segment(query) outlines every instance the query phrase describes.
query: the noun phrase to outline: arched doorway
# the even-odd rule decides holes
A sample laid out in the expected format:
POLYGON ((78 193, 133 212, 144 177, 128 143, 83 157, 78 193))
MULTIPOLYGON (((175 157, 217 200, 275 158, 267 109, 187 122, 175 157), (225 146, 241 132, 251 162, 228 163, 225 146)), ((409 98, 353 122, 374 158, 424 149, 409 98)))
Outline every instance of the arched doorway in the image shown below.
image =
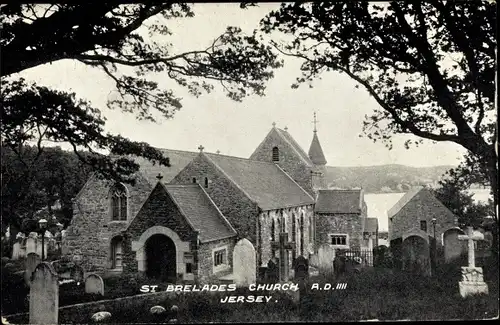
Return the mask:
POLYGON ((151 278, 157 279, 163 281, 175 282, 176 278, 176 248, 172 239, 165 235, 161 234, 155 234, 148 238, 145 244, 146 262, 146 275, 151 278))

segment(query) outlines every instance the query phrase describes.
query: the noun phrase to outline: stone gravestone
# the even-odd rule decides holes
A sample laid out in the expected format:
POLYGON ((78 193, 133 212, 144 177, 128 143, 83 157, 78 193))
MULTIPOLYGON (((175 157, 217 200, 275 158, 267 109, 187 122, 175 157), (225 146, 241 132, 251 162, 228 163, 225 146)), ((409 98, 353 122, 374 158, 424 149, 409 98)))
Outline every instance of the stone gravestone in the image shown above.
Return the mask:
POLYGON ((95 274, 90 274, 85 280, 85 292, 88 293, 93 293, 100 294, 104 296, 104 284, 103 280, 99 275, 95 274))
POLYGON ((329 275, 333 274, 333 262, 335 258, 335 251, 333 247, 328 244, 322 244, 318 249, 318 265, 319 273, 322 274, 329 275))
POLYGON ((38 264, 41 262, 40 256, 33 252, 28 254, 26 259, 25 266, 25 270, 24 274, 25 282, 28 286, 30 285, 33 272, 38 264))
POLYGON ((462 281, 459 282, 459 290, 462 297, 475 294, 484 293, 488 294, 488 288, 487 284, 483 281, 483 271, 481 267, 475 267, 475 260, 474 241, 482 240, 485 237, 480 235, 476 234, 475 235, 472 227, 468 227, 467 231, 467 235, 459 235, 457 239, 467 241, 468 245, 468 267, 462 267, 462 281))
POLYGON ((16 260, 21 258, 24 257, 25 253, 25 250, 23 246, 23 242, 25 238, 24 234, 22 233, 18 233, 16 236, 16 241, 13 246, 12 255, 12 260, 16 260))
POLYGON ((279 241, 272 241, 271 246, 273 250, 279 250, 279 262, 280 262, 278 266, 279 270, 279 279, 278 277, 279 282, 283 281, 287 281, 289 278, 289 251, 293 250, 295 246, 295 242, 288 242, 288 233, 282 231, 279 235, 279 241))
POLYGON ((279 281, 279 271, 278 258, 274 257, 269 260, 266 272, 266 278, 268 283, 278 283, 279 281))
MULTIPOLYGON (((26 241, 26 254, 35 253, 37 252, 36 247, 37 246, 36 243, 38 235, 36 232, 31 232, 28 237, 26 241)), ((39 253, 38 255, 40 255, 39 253)))
POLYGON ((33 277, 30 290, 29 309, 29 324, 57 324, 58 322, 59 295, 58 276, 50 264, 45 262, 38 264, 38 265, 33 273, 33 277))
POLYGON ((233 272, 235 284, 239 287, 245 287, 251 284, 256 282, 256 256, 255 249, 253 245, 249 240, 244 238, 239 241, 235 246, 233 253, 233 272))
POLYGON ((298 282, 302 282, 307 280, 309 276, 309 265, 308 261, 305 257, 301 256, 298 256, 295 261, 294 266, 294 270, 295 278, 298 282))

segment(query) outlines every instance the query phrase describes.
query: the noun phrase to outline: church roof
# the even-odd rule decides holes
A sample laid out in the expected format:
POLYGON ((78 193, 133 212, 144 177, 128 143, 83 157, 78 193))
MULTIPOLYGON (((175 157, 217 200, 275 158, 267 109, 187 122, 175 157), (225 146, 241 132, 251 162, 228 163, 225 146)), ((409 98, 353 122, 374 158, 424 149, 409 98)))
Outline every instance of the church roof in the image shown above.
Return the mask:
POLYGON ((158 180, 156 177, 159 173, 163 176, 162 181, 166 183, 170 182, 185 166, 195 158, 199 154, 196 152, 192 152, 176 150, 166 149, 159 149, 163 154, 164 156, 169 158, 170 162, 170 167, 165 166, 157 164, 153 165, 151 161, 141 157, 133 157, 134 161, 140 165, 140 171, 149 183, 154 186, 158 180))
POLYGON ((311 161, 316 165, 326 165, 327 162, 325 157, 317 135, 317 132, 314 132, 313 138, 310 147, 309 152, 308 154, 311 161))
POLYGON ((247 159, 215 154, 204 153, 205 156, 242 191, 263 210, 270 210, 298 206, 314 204, 314 199, 287 174, 277 165, 273 163, 258 161, 247 159))
POLYGON ((395 215, 415 197, 420 191, 424 189, 423 187, 419 186, 413 188, 400 198, 398 202, 391 208, 387 211, 388 218, 390 219, 395 215))
POLYGON ((378 228, 378 219, 376 218, 367 218, 365 219, 364 232, 373 233, 377 232, 378 228))
POLYGON ((330 190, 319 190, 317 202, 315 206, 315 212, 322 213, 332 214, 347 213, 361 213, 362 189, 350 190, 336 190, 332 189, 330 190))
POLYGON ((314 164, 313 163, 303 149, 287 131, 277 128, 276 129, 280 135, 281 134, 285 139, 299 155, 305 161, 310 165, 314 164))
POLYGON ((237 233, 207 194, 199 184, 179 185, 162 184, 192 226, 199 231, 199 238, 201 242, 206 242, 235 236, 237 233))

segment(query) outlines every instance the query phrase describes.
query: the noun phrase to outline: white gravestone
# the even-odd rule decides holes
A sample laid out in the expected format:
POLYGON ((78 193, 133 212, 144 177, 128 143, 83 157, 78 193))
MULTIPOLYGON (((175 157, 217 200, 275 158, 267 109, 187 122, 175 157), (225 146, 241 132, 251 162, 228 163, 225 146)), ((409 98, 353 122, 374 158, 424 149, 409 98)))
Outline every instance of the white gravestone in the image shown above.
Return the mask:
POLYGON ((34 271, 37 266, 41 261, 40 256, 35 253, 29 253, 27 256, 25 263, 25 271, 24 275, 26 285, 30 285, 31 283, 31 278, 34 271))
POLYGON ((89 274, 85 280, 85 292, 88 293, 95 293, 100 294, 104 296, 104 284, 103 280, 99 275, 95 274, 89 274))
POLYGON ((39 254, 37 252, 37 238, 38 236, 36 232, 31 232, 28 237, 26 241, 26 253, 27 255, 31 253, 36 253, 39 255, 41 255, 41 253, 39 254))
POLYGON ((485 237, 480 233, 474 232, 472 227, 468 227, 467 231, 467 235, 459 235, 458 238, 460 240, 466 240, 468 244, 468 267, 462 267, 462 281, 459 282, 459 288, 461 296, 464 297, 475 294, 488 293, 488 288, 487 284, 483 281, 483 271, 481 267, 475 267, 475 260, 474 241, 482 240, 485 237))
POLYGON ((333 247, 328 244, 322 244, 318 249, 318 265, 319 273, 322 274, 333 274, 334 270, 333 269, 333 262, 335 258, 335 250, 333 247))
POLYGON ((23 244, 24 238, 25 240, 25 235, 22 233, 18 233, 16 236, 16 241, 13 246, 12 259, 15 260, 22 258, 25 256, 25 248, 23 244))
POLYGON ((233 273, 235 284, 240 287, 244 287, 256 282, 256 256, 255 249, 253 245, 249 240, 244 238, 239 241, 235 246, 233 253, 233 273))
POLYGON ((29 324, 58 324, 59 292, 58 275, 50 264, 42 261, 36 268, 33 274, 33 279, 30 290, 29 309, 29 324))

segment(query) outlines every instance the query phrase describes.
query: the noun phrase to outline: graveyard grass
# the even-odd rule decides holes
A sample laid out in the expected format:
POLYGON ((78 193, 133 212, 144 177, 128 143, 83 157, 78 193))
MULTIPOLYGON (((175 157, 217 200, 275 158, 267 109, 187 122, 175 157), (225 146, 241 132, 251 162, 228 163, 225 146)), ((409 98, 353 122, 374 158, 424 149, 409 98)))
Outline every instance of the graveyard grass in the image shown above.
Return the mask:
MULTIPOLYGON (((483 266, 490 294, 463 298, 459 295, 458 282, 461 276, 459 270, 460 262, 455 265, 445 265, 440 267, 435 277, 429 278, 413 276, 399 271, 381 268, 371 268, 362 270, 360 274, 351 274, 336 280, 324 276, 310 278, 309 285, 314 282, 321 284, 343 282, 347 283, 347 289, 336 291, 310 291, 302 297, 300 305, 294 303, 290 296, 282 292, 252 292, 243 288, 233 292, 199 293, 183 293, 170 298, 164 297, 154 303, 146 298, 119 301, 111 306, 106 304, 105 310, 113 315, 107 322, 112 323, 149 323, 166 322, 170 318, 168 311, 173 304, 179 307, 178 322, 183 323, 236 322, 288 322, 309 321, 326 322, 351 321, 375 319, 382 320, 442 320, 465 319, 485 319, 498 317, 498 264, 494 262, 483 266), (220 299, 229 295, 272 295, 279 302, 261 303, 220 303, 220 299), (156 304, 162 305, 168 312, 164 315, 151 315, 148 310, 156 304)), ((95 312, 102 310, 103 304, 96 302, 92 309, 76 307, 58 318, 60 323, 89 323, 91 315, 95 312)), ((138 290, 126 292, 121 289, 130 288, 130 282, 116 279, 116 284, 106 280, 107 297, 100 298, 109 299, 113 286, 115 291, 111 296, 139 294, 138 290)), ((12 323, 27 323, 27 315, 14 319, 8 319, 12 323)), ((65 297, 61 297, 60 303, 66 305, 65 297)), ((74 303, 83 303, 75 298, 74 303)))

